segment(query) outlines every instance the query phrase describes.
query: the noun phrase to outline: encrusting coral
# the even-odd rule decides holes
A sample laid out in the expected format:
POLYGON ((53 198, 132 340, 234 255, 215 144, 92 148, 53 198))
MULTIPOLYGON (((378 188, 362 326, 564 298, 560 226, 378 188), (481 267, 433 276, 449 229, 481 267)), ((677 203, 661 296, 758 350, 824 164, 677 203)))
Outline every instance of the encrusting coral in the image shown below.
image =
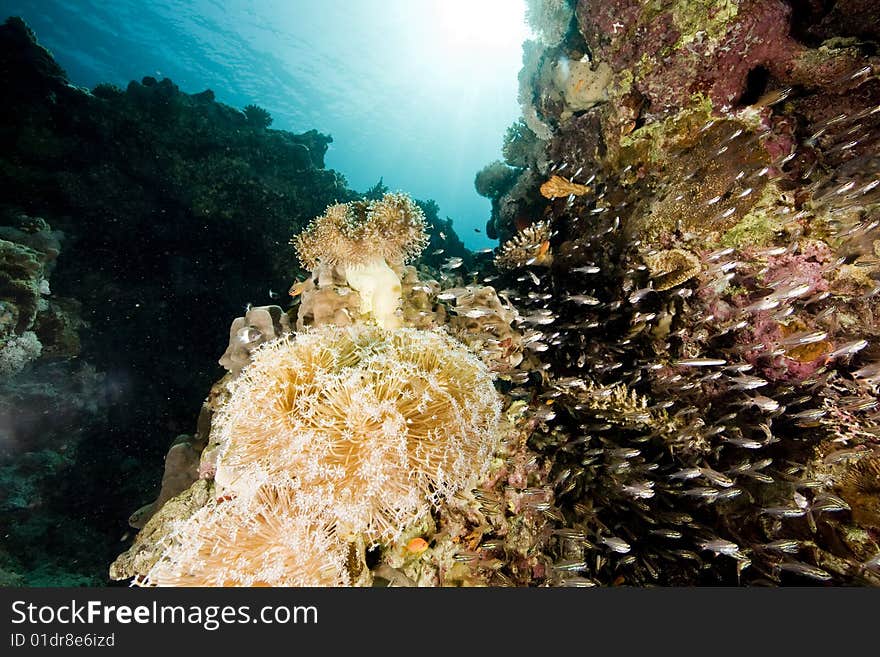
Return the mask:
POLYGON ((548 181, 541 185, 540 190, 541 195, 546 198, 551 199, 570 196, 570 195, 581 196, 591 192, 588 186, 571 182, 558 175, 554 175, 548 181))
POLYGON ((402 325, 398 312, 401 290, 400 278, 391 266, 399 266, 419 255, 428 243, 424 213, 410 197, 401 193, 386 193, 382 199, 374 201, 359 201, 331 206, 292 241, 303 266, 313 272, 320 266, 339 267, 349 286, 360 293, 360 313, 371 317, 383 328, 395 328, 402 325))
POLYGON ((240 373, 241 369, 249 362, 251 353, 262 344, 290 331, 289 319, 280 306, 249 307, 244 317, 235 318, 230 328, 230 340, 227 349, 219 360, 219 364, 236 376, 240 373))
MULTIPOLYGON (((880 262, 878 260, 880 98, 875 41, 852 21, 847 31, 828 27, 823 11, 795 12, 782 0, 644 3, 637 0, 577 1, 577 32, 570 30, 558 43, 526 44, 520 81, 524 125, 535 126, 545 143, 542 158, 522 156, 511 148, 524 130, 510 130, 507 144, 528 187, 493 215, 493 229, 504 241, 493 280, 549 348, 543 352, 540 380, 537 375, 509 392, 528 404, 522 427, 546 475, 533 473, 531 498, 553 525, 559 544, 532 545, 551 561, 529 580, 570 586, 823 583, 880 585, 880 487, 877 486, 880 262), (539 221, 552 226, 552 262, 546 271, 533 266, 542 242, 518 231, 539 221), (590 186, 590 194, 541 187, 552 175, 590 186), (593 61, 577 89, 559 63, 593 61), (574 95, 596 80, 578 111, 571 113, 574 95), (823 34, 817 41, 801 42, 806 32, 823 34)), ((498 572, 516 579, 508 550, 498 572)))

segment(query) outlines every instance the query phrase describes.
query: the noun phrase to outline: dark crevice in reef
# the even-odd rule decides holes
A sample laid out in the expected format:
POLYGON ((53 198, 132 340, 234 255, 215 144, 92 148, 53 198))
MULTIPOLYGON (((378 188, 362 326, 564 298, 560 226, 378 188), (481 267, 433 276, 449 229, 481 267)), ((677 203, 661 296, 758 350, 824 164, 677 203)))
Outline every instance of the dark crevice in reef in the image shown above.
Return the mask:
POLYGON ((765 66, 758 66, 749 71, 746 81, 745 89, 738 102, 738 106, 745 106, 753 104, 764 94, 768 87, 768 83, 770 79, 770 72, 765 66))

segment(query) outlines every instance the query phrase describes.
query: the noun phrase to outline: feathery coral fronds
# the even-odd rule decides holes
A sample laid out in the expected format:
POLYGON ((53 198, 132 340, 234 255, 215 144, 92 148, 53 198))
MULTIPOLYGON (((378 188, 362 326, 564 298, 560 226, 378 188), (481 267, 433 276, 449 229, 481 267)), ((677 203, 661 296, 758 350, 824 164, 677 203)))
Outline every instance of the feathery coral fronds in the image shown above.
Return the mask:
POLYGON ((329 326, 267 343, 254 353, 254 360, 231 385, 231 398, 214 419, 223 446, 215 478, 223 493, 247 494, 256 486, 294 476, 300 484, 300 498, 332 519, 341 538, 360 533, 372 540, 392 539, 431 504, 475 483, 486 471, 498 432, 500 402, 487 367, 465 347, 442 332, 401 329, 390 331, 362 325, 343 328, 329 326))
POLYGON ((381 256, 387 263, 402 263, 415 259, 424 249, 428 241, 424 214, 409 196, 403 193, 386 193, 380 201, 361 201, 329 206, 324 214, 314 219, 306 229, 292 240, 299 259, 305 268, 313 271, 319 263, 346 266, 364 264, 381 256))
POLYGON ((162 586, 343 586, 350 583, 345 566, 348 546, 337 541, 327 525, 314 517, 312 510, 304 506, 292 487, 263 485, 250 495, 224 496, 216 499, 179 524, 169 538, 171 545, 141 583, 162 586))

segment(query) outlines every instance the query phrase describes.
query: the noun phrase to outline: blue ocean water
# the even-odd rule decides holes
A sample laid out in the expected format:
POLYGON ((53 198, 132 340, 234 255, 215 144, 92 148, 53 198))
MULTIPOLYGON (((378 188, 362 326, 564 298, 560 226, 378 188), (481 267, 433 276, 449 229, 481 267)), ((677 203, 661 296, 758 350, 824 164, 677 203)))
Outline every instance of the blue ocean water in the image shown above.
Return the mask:
POLYGON ((474 192, 473 175, 488 162, 499 158, 504 130, 518 118, 517 73, 521 64, 521 43, 528 36, 522 0, 152 0, 1 0, 0 14, 22 16, 66 71, 73 84, 90 88, 103 81, 123 86, 144 76, 169 77, 188 94, 211 88, 219 101, 240 108, 252 102, 270 111, 274 128, 302 132, 314 128, 334 138, 326 157, 327 166, 342 172, 353 189, 365 191, 383 177, 385 185, 439 203, 441 217, 452 216, 457 233, 471 250, 495 245, 483 233, 491 203, 474 192))

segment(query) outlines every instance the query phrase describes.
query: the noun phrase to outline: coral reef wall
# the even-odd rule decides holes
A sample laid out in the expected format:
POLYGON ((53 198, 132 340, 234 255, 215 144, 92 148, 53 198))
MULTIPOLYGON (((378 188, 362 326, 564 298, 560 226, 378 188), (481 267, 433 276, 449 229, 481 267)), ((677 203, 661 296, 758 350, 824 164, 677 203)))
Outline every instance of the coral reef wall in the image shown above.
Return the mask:
MULTIPOLYGON (((13 492, 27 485, 27 492, 3 494, 3 509, 33 510, 28 523, 14 522, 0 554, 0 565, 15 583, 63 583, 63 576, 34 574, 46 562, 69 570, 74 582, 102 583, 129 514, 157 493, 164 454, 177 435, 183 443, 195 428, 192 416, 221 370, 216 359, 224 350, 229 318, 240 315, 246 304, 284 299, 296 265, 285 249, 289 236, 332 203, 358 198, 338 172, 324 168, 324 155, 332 139, 313 130, 300 134, 270 129, 271 117, 256 105, 239 110, 217 102, 211 90, 188 95, 167 79, 143 78, 124 89, 102 84, 91 90, 75 87, 21 19, 9 18, 0 30, 0 374, 15 377, 3 391, 2 408, 36 408, 33 419, 17 418, 16 440, 3 445, 5 489, 13 492), (48 533, 59 537, 35 549, 36 536, 48 533), (50 421, 41 420, 42 409, 59 409, 50 421), (24 484, 23 461, 32 462, 24 484), (30 444, 41 431, 40 445, 30 444), (78 532, 65 527, 78 522, 78 532)), ((445 236, 432 235, 432 250, 467 256, 449 224, 438 218, 435 205, 431 225, 445 236)))
POLYGON ((502 156, 477 176, 477 189, 494 200, 491 230, 503 239, 496 280, 543 343, 544 373, 510 392, 527 401, 536 427, 527 444, 549 470, 542 489, 558 541, 546 544, 551 581, 574 585, 736 583, 880 583, 880 521, 878 388, 880 285, 880 89, 876 2, 807 3, 778 0, 671 0, 659 2, 582 0, 570 3, 531 3, 536 7, 569 8, 571 23, 533 9, 539 41, 525 43, 520 95, 524 118, 508 130, 502 156))

